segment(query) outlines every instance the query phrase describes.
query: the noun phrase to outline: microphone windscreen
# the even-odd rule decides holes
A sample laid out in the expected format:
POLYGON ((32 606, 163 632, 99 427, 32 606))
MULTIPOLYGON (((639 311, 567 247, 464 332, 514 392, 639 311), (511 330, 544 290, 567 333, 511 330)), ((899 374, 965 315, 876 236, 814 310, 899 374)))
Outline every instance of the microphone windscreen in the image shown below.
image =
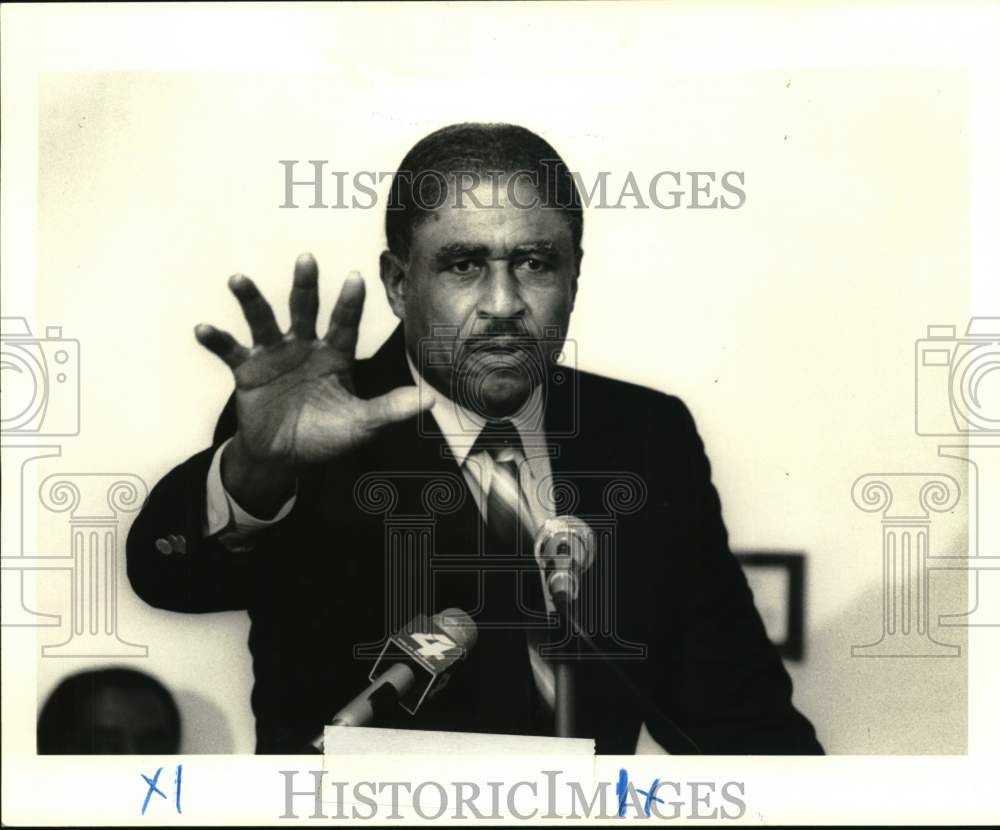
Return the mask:
POLYGON ((561 515, 544 521, 535 539, 536 556, 545 569, 552 567, 558 570, 568 569, 574 567, 582 574, 592 565, 595 555, 595 543, 594 532, 584 520, 568 515, 561 515))
POLYGON ((476 643, 478 636, 478 630, 476 624, 468 614, 459 608, 449 608, 438 613, 432 618, 434 623, 458 645, 468 652, 476 643))

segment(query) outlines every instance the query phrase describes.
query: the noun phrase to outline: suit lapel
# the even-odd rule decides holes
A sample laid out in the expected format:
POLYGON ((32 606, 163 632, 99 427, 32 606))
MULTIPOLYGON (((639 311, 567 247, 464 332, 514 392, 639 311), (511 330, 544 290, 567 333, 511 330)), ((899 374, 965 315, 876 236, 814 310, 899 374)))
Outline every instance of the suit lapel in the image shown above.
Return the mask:
POLYGON ((557 504, 567 504, 564 512, 585 520, 595 532, 595 561, 582 576, 578 606, 589 608, 591 613, 601 614, 599 607, 603 602, 615 564, 609 554, 609 537, 612 546, 617 547, 616 537, 619 530, 608 515, 605 494, 615 468, 609 460, 607 444, 610 436, 603 434, 594 419, 598 402, 590 401, 586 411, 581 405, 580 397, 582 377, 572 370, 560 369, 565 381, 558 384, 550 383, 545 417, 555 494, 568 494, 569 500, 557 499, 557 504), (589 423, 583 418, 584 411, 592 417, 589 423))
MULTIPOLYGON (((477 600, 471 573, 440 568, 442 561, 449 556, 468 556, 475 551, 483 528, 483 522, 473 496, 440 428, 429 411, 418 416, 385 429, 365 454, 363 475, 379 476, 391 484, 399 498, 392 512, 382 517, 386 527, 391 523, 403 530, 406 524, 412 522, 414 537, 410 556, 419 558, 429 551, 437 564, 427 572, 420 563, 413 562, 413 579, 430 579, 429 590, 414 593, 425 598, 417 602, 425 613, 434 613, 450 606, 472 608, 477 600)), ((413 380, 406 362, 403 332, 401 325, 371 359, 359 364, 356 382, 359 394, 368 399, 402 386, 413 386, 413 380)), ((386 572, 386 579, 401 576, 386 572)))

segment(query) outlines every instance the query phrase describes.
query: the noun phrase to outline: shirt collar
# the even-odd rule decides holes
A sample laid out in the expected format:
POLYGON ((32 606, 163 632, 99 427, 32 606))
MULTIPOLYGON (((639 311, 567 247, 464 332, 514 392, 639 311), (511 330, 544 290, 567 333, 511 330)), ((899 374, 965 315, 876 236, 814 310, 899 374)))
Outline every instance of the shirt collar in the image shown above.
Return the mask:
MULTIPOLYGON (((425 390, 435 396, 436 402, 430 411, 435 420, 459 466, 463 465, 486 422, 485 418, 461 406, 432 387, 418 370, 407 351, 406 360, 411 376, 423 395, 425 390)), ((536 385, 527 404, 520 409, 518 413, 510 418, 516 429, 525 447, 545 445, 545 434, 537 420, 537 414, 541 412, 540 408, 542 389, 536 385)))

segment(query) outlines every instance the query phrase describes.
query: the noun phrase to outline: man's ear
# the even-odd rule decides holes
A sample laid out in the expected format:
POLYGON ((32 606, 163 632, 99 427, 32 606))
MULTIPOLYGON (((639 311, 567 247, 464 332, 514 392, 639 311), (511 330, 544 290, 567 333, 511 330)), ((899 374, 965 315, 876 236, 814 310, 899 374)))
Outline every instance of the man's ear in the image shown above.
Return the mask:
POLYGON ((575 273, 572 280, 571 293, 570 312, 572 312, 575 306, 575 301, 578 288, 578 283, 580 275, 582 258, 584 253, 582 249, 578 249, 575 258, 575 273))
POLYGON ((388 250, 384 250, 380 256, 380 277, 383 284, 390 307, 397 318, 401 320, 405 320, 405 299, 407 286, 406 271, 406 266, 397 255, 388 250))

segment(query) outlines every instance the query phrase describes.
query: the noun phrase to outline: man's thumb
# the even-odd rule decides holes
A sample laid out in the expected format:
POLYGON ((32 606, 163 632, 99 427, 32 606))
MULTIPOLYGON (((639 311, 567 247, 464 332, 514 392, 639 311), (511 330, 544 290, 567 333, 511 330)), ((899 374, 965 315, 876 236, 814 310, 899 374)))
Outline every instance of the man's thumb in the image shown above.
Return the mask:
POLYGON ((419 389, 415 386, 407 386, 398 388, 386 394, 368 401, 369 424, 371 428, 376 429, 415 417, 421 412, 430 409, 434 404, 435 399, 432 393, 426 389, 419 389))

